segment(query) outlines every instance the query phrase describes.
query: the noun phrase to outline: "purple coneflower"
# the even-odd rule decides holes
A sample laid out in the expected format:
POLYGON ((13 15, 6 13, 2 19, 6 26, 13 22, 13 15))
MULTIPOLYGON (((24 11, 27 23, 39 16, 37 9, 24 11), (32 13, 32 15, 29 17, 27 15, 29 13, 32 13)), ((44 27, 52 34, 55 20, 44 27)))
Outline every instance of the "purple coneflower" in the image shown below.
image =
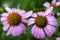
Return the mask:
POLYGON ((7 7, 4 8, 7 10, 7 13, 3 13, 3 14, 1 14, 2 17, 1 17, 1 20, 3 24, 3 29, 4 31, 7 31, 7 37, 8 35, 18 36, 21 35, 21 34, 26 32, 26 29, 23 23, 24 22, 27 23, 27 17, 28 17, 32 15, 33 12, 32 11, 30 11, 26 13, 24 10, 13 8, 11 9, 7 7), (29 14, 29 15, 28 14, 29 14), (28 15, 28 16, 27 15, 28 15))
POLYGON ((52 7, 48 8, 45 12, 38 12, 33 14, 32 16, 33 17, 28 20, 28 25, 33 25, 31 24, 35 25, 33 26, 31 31, 32 35, 36 38, 44 38, 45 36, 45 34, 50 37, 53 35, 56 30, 55 27, 57 25, 57 21, 55 17, 52 15, 51 16, 52 7))
POLYGON ((56 7, 60 6, 60 2, 55 2, 58 0, 52 0, 52 2, 51 3, 47 2, 46 1, 43 5, 47 8, 51 7, 51 6, 55 8, 56 7))

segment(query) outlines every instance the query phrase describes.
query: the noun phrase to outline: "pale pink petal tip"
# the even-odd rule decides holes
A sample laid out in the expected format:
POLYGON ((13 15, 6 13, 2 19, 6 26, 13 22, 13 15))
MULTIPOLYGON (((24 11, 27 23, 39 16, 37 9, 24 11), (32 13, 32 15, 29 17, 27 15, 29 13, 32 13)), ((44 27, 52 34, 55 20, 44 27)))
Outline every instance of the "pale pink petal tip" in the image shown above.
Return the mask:
POLYGON ((1 17, 1 21, 6 21, 8 19, 5 17, 1 17))
POLYGON ((57 2, 56 1, 56 0, 52 0, 52 4, 57 2))
POLYGON ((45 16, 44 12, 38 12, 37 14, 41 16, 45 16))
POLYGON ((37 14, 35 13, 31 15, 33 16, 31 17, 37 17, 37 14))
POLYGON ((43 5, 47 8, 51 7, 50 6, 50 3, 49 2, 45 2, 43 5))
POLYGON ((57 1, 56 6, 60 6, 60 2, 58 2, 57 1))
POLYGON ((34 20, 36 20, 34 18, 30 18, 28 21, 28 25, 34 24, 34 20))
POLYGON ((28 12, 21 17, 23 18, 27 18, 31 16, 32 16, 33 11, 30 11, 28 12))
POLYGON ((5 17, 8 16, 8 13, 4 13, 0 15, 3 16, 5 17))
POLYGON ((60 40, 60 37, 57 37, 56 40, 60 40))

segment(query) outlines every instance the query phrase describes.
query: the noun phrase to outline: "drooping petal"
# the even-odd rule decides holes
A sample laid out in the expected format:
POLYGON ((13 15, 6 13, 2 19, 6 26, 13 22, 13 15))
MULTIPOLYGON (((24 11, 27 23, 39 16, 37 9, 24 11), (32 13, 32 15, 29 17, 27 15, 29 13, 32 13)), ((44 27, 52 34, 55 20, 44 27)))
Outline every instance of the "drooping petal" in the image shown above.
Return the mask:
POLYGON ((48 36, 51 37, 53 35, 56 30, 54 26, 48 25, 47 24, 46 28, 44 28, 45 31, 48 36))
POLYGON ((20 34, 16 34, 20 32, 20 30, 18 26, 16 26, 13 28, 12 35, 15 36, 19 35, 20 34))
POLYGON ((12 25, 7 32, 6 36, 7 34, 7 36, 11 34, 13 30, 13 29, 12 25))
POLYGON ((60 2, 58 2, 57 1, 56 6, 60 6, 60 2))
POLYGON ((57 19, 52 15, 47 15, 46 17, 48 21, 53 22, 57 22, 57 19))
POLYGON ((45 14, 46 15, 51 14, 52 10, 53 12, 53 7, 50 7, 46 9, 45 14))
MULTIPOLYGON (((3 23, 3 30, 5 31, 9 30, 10 25, 6 22, 8 21, 1 22, 3 23)), ((7 33, 7 37, 9 34, 10 33, 7 33)))
POLYGON ((26 29, 24 25, 22 24, 19 25, 14 27, 12 34, 14 36, 18 36, 27 31, 26 30, 26 29))
POLYGON ((37 38, 38 38, 39 34, 38 36, 38 30, 39 30, 37 26, 35 29, 35 32, 34 37, 37 38))
POLYGON ((6 21, 7 19, 7 17, 1 17, 1 21, 6 21))
POLYGON ((33 16, 31 17, 37 17, 37 14, 35 13, 31 15, 33 16))
POLYGON ((28 25, 34 24, 35 20, 34 22, 35 19, 34 18, 30 18, 28 21, 28 25))
POLYGON ((36 27, 36 25, 34 25, 31 31, 33 36, 36 38, 44 38, 45 36, 43 29, 36 27))
POLYGON ((0 15, 2 16, 5 17, 3 16, 8 16, 8 13, 4 13, 0 15))
POLYGON ((23 18, 27 18, 31 16, 33 12, 34 11, 30 11, 28 12, 21 17, 23 18))
POLYGON ((50 22, 49 20, 48 24, 50 25, 57 26, 58 24, 58 22, 57 21, 53 22, 50 22))
POLYGON ((39 32, 38 30, 40 38, 42 38, 42 40, 45 36, 44 32, 42 28, 39 28, 39 32))
POLYGON ((52 0, 52 4, 56 3, 56 0, 52 0))
POLYGON ((8 25, 8 21, 4 21, 3 23, 2 21, 3 26, 8 25))
POLYGON ((34 36, 35 34, 36 25, 34 25, 31 30, 32 35, 34 36))
POLYGON ((6 31, 7 31, 10 26, 9 24, 5 25, 4 24, 3 30, 6 31))
POLYGON ((49 2, 45 2, 43 5, 47 8, 51 7, 50 6, 50 3, 49 2))
POLYGON ((20 26, 22 30, 22 33, 25 33, 26 31, 26 26, 25 28, 24 24, 21 23, 20 26))
POLYGON ((38 29, 37 38, 40 38, 40 31, 38 27, 38 29))
POLYGON ((13 31, 11 31, 11 35, 16 36, 17 36, 17 29, 18 31, 17 26, 13 26, 13 31))

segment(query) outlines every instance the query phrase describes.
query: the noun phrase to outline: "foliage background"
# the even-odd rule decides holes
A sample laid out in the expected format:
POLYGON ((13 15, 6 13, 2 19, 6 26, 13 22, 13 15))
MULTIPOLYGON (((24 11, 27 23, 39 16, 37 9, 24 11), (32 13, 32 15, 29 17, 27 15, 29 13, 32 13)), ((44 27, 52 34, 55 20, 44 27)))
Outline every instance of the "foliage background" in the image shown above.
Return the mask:
MULTIPOLYGON (((0 15, 5 12, 7 11, 4 9, 4 4, 6 7, 5 3, 6 4, 11 8, 18 8, 22 9, 26 11, 30 11, 31 10, 35 12, 42 11, 44 11, 46 9, 43 5, 43 3, 47 2, 47 1, 51 3, 52 0, 0 0, 0 15)), ((29 27, 26 23, 25 25, 27 29, 26 33, 22 35, 14 37, 12 36, 6 36, 6 32, 2 30, 2 26, 3 27, 1 20, 0 23, 0 40, 55 40, 56 38, 56 37, 60 36, 60 16, 55 15, 58 13, 56 12, 60 12, 60 7, 56 7, 58 8, 54 8, 53 12, 56 14, 54 15, 57 19, 58 20, 58 24, 56 28, 57 30, 52 37, 48 37, 47 35, 44 39, 38 39, 33 37, 30 31, 31 31, 32 25, 30 26, 29 27)), ((1 19, 1 15, 0 17, 1 19)), ((58 1, 59 0, 57 0, 57 1, 58 1)))

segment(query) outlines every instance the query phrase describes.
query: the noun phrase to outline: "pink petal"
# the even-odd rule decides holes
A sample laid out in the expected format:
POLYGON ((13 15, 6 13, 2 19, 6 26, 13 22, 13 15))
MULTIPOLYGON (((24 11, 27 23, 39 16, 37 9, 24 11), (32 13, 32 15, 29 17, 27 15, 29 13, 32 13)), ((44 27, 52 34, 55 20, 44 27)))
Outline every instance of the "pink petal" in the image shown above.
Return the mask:
POLYGON ((17 36, 17 29, 18 31, 17 26, 11 26, 13 27, 13 31, 11 31, 12 36, 17 36))
POLYGON ((11 34, 13 30, 13 29, 12 25, 7 32, 6 36, 7 34, 7 36, 11 34))
POLYGON ((22 22, 23 22, 27 23, 28 19, 24 18, 22 18, 22 22))
POLYGON ((33 12, 34 11, 30 11, 28 12, 21 17, 23 18, 27 18, 31 16, 33 12))
POLYGON ((49 20, 48 24, 55 26, 59 25, 58 24, 58 22, 57 21, 53 22, 50 22, 49 20))
POLYGON ((2 16, 8 16, 8 13, 4 13, 2 14, 0 15, 2 16))
POLYGON ((48 21, 53 22, 57 22, 57 19, 52 15, 47 15, 46 17, 48 21))
POLYGON ((51 14, 52 10, 53 12, 53 7, 50 7, 46 9, 45 14, 46 15, 51 14))
POLYGON ((8 25, 4 25, 3 30, 6 31, 7 31, 10 26, 11 25, 6 24, 8 25))
POLYGON ((50 3, 49 2, 45 2, 43 5, 47 8, 51 7, 50 6, 50 3))
POLYGON ((2 22, 3 26, 8 25, 8 23, 9 22, 6 21, 2 22))
POLYGON ((38 38, 38 26, 37 28, 36 26, 35 30, 34 34, 35 32, 34 37, 37 38, 38 38))
POLYGON ((7 19, 7 17, 1 17, 1 21, 6 21, 7 19))
POLYGON ((38 12, 37 14, 41 16, 45 16, 45 13, 43 12, 38 12))
POLYGON ((15 26, 14 25, 13 30, 11 34, 14 36, 20 35, 16 33, 19 33, 20 29, 19 31, 19 27, 15 26))
POLYGON ((24 23, 23 25, 21 22, 20 27, 23 31, 24 34, 26 31, 26 26, 25 28, 24 23))
POLYGON ((16 13, 20 14, 21 17, 25 12, 24 10, 16 9, 17 8, 12 8, 13 13, 14 12, 18 12, 16 13))
POLYGON ((38 27, 37 38, 40 38, 40 31, 38 27))
POLYGON ((26 29, 24 25, 22 24, 19 25, 14 27, 14 29, 12 33, 13 36, 18 36, 27 31, 26 30, 26 29))
POLYGON ((34 37, 35 33, 36 26, 35 24, 32 28, 31 32, 34 37))
POLYGON ((56 30, 54 26, 47 25, 46 28, 44 28, 45 31, 48 36, 51 37, 54 33, 56 30))
POLYGON ((30 18, 28 21, 28 25, 34 24, 35 20, 34 22, 35 19, 34 18, 30 18))
POLYGON ((60 6, 60 2, 58 2, 57 1, 56 6, 60 6))
POLYGON ((56 0, 52 0, 52 4, 57 2, 56 1, 56 0))
POLYGON ((31 17, 37 17, 37 14, 35 13, 31 15, 33 16, 31 17))
POLYGON ((40 38, 42 38, 42 40, 45 36, 44 32, 42 28, 39 28, 39 32, 38 30, 40 38))
POLYGON ((60 37, 57 37, 56 40, 60 40, 60 37))

